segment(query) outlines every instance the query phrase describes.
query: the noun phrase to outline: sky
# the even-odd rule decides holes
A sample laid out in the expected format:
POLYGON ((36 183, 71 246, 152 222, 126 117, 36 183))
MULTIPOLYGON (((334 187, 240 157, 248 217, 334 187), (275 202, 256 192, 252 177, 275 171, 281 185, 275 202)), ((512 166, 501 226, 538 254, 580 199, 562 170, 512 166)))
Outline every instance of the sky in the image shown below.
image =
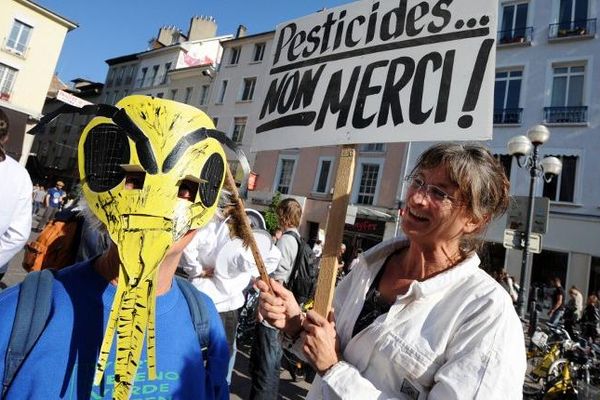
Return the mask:
POLYGON ((217 35, 234 34, 241 23, 247 27, 247 35, 274 30, 277 24, 312 13, 323 8, 331 8, 351 1, 347 0, 169 0, 33 0, 44 7, 78 24, 79 27, 67 34, 56 69, 60 79, 66 83, 76 78, 83 78, 104 83, 108 67, 104 60, 147 50, 149 40, 157 35, 159 28, 166 25, 173 25, 187 33, 191 16, 211 16, 216 19, 218 27, 217 35))

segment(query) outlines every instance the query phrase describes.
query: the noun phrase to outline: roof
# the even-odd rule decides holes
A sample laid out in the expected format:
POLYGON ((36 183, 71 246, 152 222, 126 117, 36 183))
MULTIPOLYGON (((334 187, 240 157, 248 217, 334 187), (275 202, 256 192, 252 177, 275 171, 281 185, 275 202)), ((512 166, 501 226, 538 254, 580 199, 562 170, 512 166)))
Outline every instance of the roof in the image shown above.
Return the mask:
POLYGON ((275 33, 275 30, 270 30, 272 31, 268 31, 260 33, 238 37, 235 37, 230 39, 226 39, 221 41, 223 43, 225 42, 230 43, 240 41, 242 40, 253 39, 260 36, 266 36, 271 35, 275 33))
POLYGON ((138 53, 134 53, 126 55, 125 55, 105 60, 106 63, 110 66, 124 63, 137 60, 138 53))
POLYGON ((78 23, 70 20, 43 6, 31 0, 15 0, 25 5, 38 10, 43 14, 61 24, 67 28, 69 32, 70 31, 80 26, 78 23))

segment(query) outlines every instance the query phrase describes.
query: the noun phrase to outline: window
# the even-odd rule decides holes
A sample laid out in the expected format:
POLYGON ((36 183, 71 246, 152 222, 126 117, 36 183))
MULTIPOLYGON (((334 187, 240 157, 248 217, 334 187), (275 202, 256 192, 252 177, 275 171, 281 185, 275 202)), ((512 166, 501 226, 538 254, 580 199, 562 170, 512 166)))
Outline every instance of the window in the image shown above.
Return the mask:
POLYGON ((555 107, 566 106, 581 106, 583 102, 583 95, 585 68, 584 66, 562 66, 553 68, 553 81, 551 105, 555 107))
POLYGON ((580 27, 585 27, 588 13, 588 0, 560 0, 559 11, 559 29, 572 30, 575 26, 580 27))
POLYGON ((262 61, 264 56, 265 48, 265 43, 256 43, 254 47, 253 61, 256 62, 262 61))
POLYGON ((189 104, 190 99, 192 94, 193 88, 194 87, 187 87, 185 92, 184 103, 189 104))
POLYGON ((496 72, 494 92, 494 123, 499 124, 520 123, 522 110, 519 106, 522 77, 523 74, 521 70, 515 70, 511 71, 506 71, 496 72))
POLYGON ((241 48, 239 47, 233 47, 232 49, 231 47, 230 64, 231 65, 233 65, 238 64, 241 51, 241 48))
POLYGON ((562 163, 562 170, 560 175, 554 177, 549 183, 544 181, 543 192, 543 197, 548 197, 551 201, 574 202, 576 172, 578 157, 576 156, 555 156, 560 159, 562 163))
POLYGON ((6 41, 6 47, 15 51, 19 53, 24 53, 27 47, 28 42, 32 31, 32 27, 18 20, 14 20, 13 25, 8 38, 6 41))
POLYGON ((292 182, 295 163, 295 158, 280 158, 277 169, 276 174, 276 180, 275 187, 277 191, 283 194, 287 194, 290 193, 291 185, 292 182))
POLYGON ((328 193, 330 182, 331 173, 333 162, 333 157, 322 158, 319 159, 319 165, 313 189, 313 192, 318 193, 328 193))
POLYGON ((545 116, 546 122, 557 123, 574 123, 587 121, 587 107, 583 106, 584 96, 584 89, 585 69, 585 65, 567 65, 563 66, 553 66, 553 76, 551 100, 551 107, 545 108, 545 116))
POLYGON ((123 78, 125 71, 125 67, 122 67, 117 70, 116 76, 115 85, 121 85, 123 80, 123 78))
POLYGON ((145 86, 145 81, 147 73, 147 67, 145 67, 141 69, 140 74, 140 78, 139 78, 137 83, 140 88, 145 86))
POLYGON ((217 102, 217 104, 222 104, 224 100, 228 83, 227 79, 226 81, 225 79, 223 82, 222 80, 221 88, 217 102))
POLYGON ((9 100, 17 73, 17 70, 6 65, 0 63, 0 100, 9 100))
POLYGON ((358 178, 360 176, 358 188, 355 198, 357 204, 372 205, 375 201, 375 197, 377 189, 380 172, 382 164, 377 162, 373 162, 369 161, 360 163, 358 178))
POLYGON ((200 91, 200 93, 199 104, 202 105, 206 104, 206 102, 208 95, 210 85, 202 85, 200 91))
POLYGON ((126 66, 126 70, 124 84, 128 85, 129 84, 130 84, 133 78, 134 67, 135 66, 131 65, 127 67, 126 66))
POLYGON ((247 119, 245 118, 247 117, 236 117, 238 118, 234 118, 234 126, 232 134, 232 140, 237 143, 241 143, 242 142, 246 124, 247 119))
POLYGON ((113 68, 111 68, 108 73, 108 75, 106 81, 106 87, 110 87, 112 85, 114 78, 115 73, 115 69, 113 68))
POLYGON ((509 43, 517 41, 521 41, 521 39, 525 38, 527 23, 528 3, 521 3, 519 4, 503 5, 502 18, 502 22, 500 38, 500 43, 509 43))
POLYGON ((176 89, 172 89, 170 92, 170 99, 175 100, 176 98, 176 97, 178 90, 176 89))
POLYGON ((159 67, 159 65, 154 65, 152 68, 152 73, 147 86, 154 86, 157 82, 157 78, 159 67))
POLYGON ((241 98, 242 101, 248 101, 252 100, 256 83, 256 78, 244 78, 243 84, 243 88, 241 98))
POLYGON ((381 143, 367 143, 369 144, 364 144, 360 145, 360 151, 365 152, 384 152, 385 150, 385 144, 381 143))

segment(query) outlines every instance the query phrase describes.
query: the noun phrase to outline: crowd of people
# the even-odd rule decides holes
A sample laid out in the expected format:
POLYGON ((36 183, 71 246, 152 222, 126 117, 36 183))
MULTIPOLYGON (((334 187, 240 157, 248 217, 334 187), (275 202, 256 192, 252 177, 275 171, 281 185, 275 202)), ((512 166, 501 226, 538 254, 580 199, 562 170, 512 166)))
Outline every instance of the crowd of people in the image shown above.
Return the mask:
MULTIPOLYGON (((402 235, 365 251, 356 247, 349 256, 341 243, 336 261, 340 276, 331 312, 324 316, 302 307, 306 300, 288 289, 304 244, 300 237, 302 206, 292 198, 283 199, 277 206, 278 228, 268 231, 263 217, 253 209, 245 212, 271 281, 260 281, 256 260, 239 231, 239 217, 221 189, 224 175, 206 177, 214 192, 198 190, 198 184, 179 184, 202 167, 185 149, 178 153, 183 162, 173 161, 175 178, 166 172, 147 178, 143 192, 118 165, 92 170, 94 163, 86 163, 81 173, 84 194, 78 205, 86 220, 80 234, 105 235, 93 256, 53 274, 51 297, 52 311, 36 343, 3 391, 7 398, 84 398, 108 398, 141 393, 143 386, 161 387, 161 395, 177 398, 227 399, 236 352, 236 330, 245 290, 254 285, 260 292, 259 312, 250 357, 250 399, 277 399, 283 351, 289 351, 317 372, 307 399, 427 398, 432 399, 520 399, 526 364, 522 324, 513 307, 519 288, 505 270, 493 278, 480 268, 479 250, 487 225, 507 210, 510 186, 501 165, 484 145, 447 143, 432 146, 421 155, 406 181, 408 187, 401 220, 402 235), (122 342, 126 330, 147 332, 152 343, 140 349, 134 340, 122 342), (103 350, 111 330, 117 329, 118 346, 103 350), (145 323, 132 322, 149 308, 154 313, 145 323), (146 283, 148 298, 138 296, 135 288, 146 283), (129 314, 116 316, 117 327, 109 326, 114 310, 129 314), (204 312, 200 323, 195 320, 194 303, 204 312), (174 279, 177 271, 183 271, 187 280, 174 279), (193 290, 194 301, 189 300, 188 284, 193 290), (125 307, 119 303, 135 297, 125 307), (131 366, 137 379, 129 378, 131 366)), ((61 208, 70 206, 62 180, 47 190, 31 181, 15 162, 0 151, 0 174, 11 179, 10 205, 0 209, 0 267, 7 264, 29 237, 33 214, 38 220, 34 230, 42 230, 61 208)), ((161 162, 186 132, 212 124, 205 114, 189 106, 152 98, 164 111, 160 118, 172 117, 175 128, 161 132, 159 124, 145 124, 147 142, 164 144, 146 150, 161 162)), ((596 339, 599 316, 597 296, 590 296, 584 308, 582 292, 572 286, 568 302, 559 280, 555 279, 550 324, 563 319, 567 327, 580 321, 586 336, 596 339)), ((0 293, 0 321, 17 321, 22 284, 0 293)), ((0 377, 6 372, 5 358, 12 334, 10 322, 0 324, 0 377)), ((84 158, 104 143, 98 136, 89 141, 95 122, 82 135, 79 156, 84 158)), ((223 152, 211 137, 201 152, 224 158, 223 152)), ((317 264, 323 254, 323 240, 317 239, 311 249, 317 264)), ((103 148, 109 160, 118 159, 120 148, 103 148)), ((142 107, 134 96, 124 99, 131 111, 142 107)), ((193 150, 203 144, 188 142, 184 145, 193 150)), ((131 125, 141 113, 131 112, 131 125)), ((140 168, 151 163, 147 155, 140 168)))

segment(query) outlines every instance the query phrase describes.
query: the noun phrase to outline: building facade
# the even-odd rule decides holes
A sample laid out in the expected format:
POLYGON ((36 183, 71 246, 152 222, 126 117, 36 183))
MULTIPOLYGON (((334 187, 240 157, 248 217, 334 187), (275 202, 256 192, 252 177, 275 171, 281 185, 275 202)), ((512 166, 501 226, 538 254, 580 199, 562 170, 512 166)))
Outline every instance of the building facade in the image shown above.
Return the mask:
POLYGON ((0 48, 0 109, 8 116, 9 130, 9 140, 6 147, 8 153, 25 164, 27 159, 33 138, 24 133, 38 121, 42 114, 42 109, 49 89, 60 52, 67 33, 76 28, 77 24, 31 1, 25 0, 7 0, 0 3, 0 29, 4 31, 0 36, 4 38, 0 48))
MULTIPOLYGON (((506 145, 513 136, 526 134, 528 129, 537 124, 545 124, 551 132, 549 140, 540 148, 541 156, 554 156, 562 160, 562 174, 548 183, 539 178, 534 195, 550 198, 550 211, 547 232, 542 238, 543 252, 532 256, 532 285, 547 286, 551 277, 558 276, 565 287, 576 286, 585 294, 600 290, 600 188, 598 174, 600 170, 600 101, 594 92, 600 79, 600 43, 597 33, 597 19, 600 8, 599 0, 531 0, 527 1, 500 1, 496 59, 493 139, 486 143, 504 163, 511 182, 511 195, 528 197, 529 183, 529 171, 518 167, 517 161, 509 156, 506 145)), ((506 217, 491 226, 487 233, 489 257, 520 280, 522 251, 502 247, 506 217)), ((416 158, 430 143, 411 143, 408 165, 414 165, 416 158)))

